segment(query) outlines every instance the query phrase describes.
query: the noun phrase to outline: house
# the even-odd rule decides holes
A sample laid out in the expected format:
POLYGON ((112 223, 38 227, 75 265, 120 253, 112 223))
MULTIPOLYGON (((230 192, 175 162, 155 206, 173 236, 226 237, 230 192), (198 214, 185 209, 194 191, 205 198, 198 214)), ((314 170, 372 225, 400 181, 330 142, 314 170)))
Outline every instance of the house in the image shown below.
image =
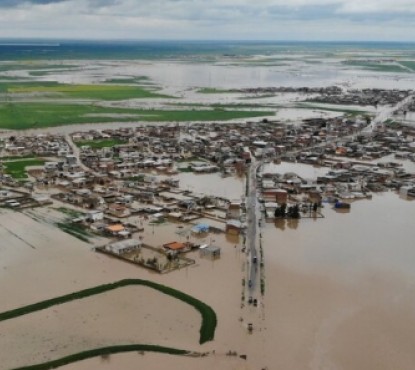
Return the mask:
POLYGON ((105 246, 105 250, 109 252, 117 255, 121 255, 140 249, 142 245, 142 242, 138 240, 134 239, 129 239, 117 242, 105 246))
POLYGON ((115 225, 110 225, 105 228, 105 231, 111 235, 114 236, 118 236, 120 232, 121 232, 125 231, 125 227, 121 224, 113 224, 115 225))
POLYGON ((93 222, 102 221, 104 218, 104 213, 103 211, 95 210, 96 211, 91 211, 87 213, 86 217, 86 221, 93 222))
POLYGON ((170 243, 164 244, 163 247, 165 249, 168 251, 176 252, 179 253, 183 253, 189 251, 191 248, 189 243, 171 242, 170 243))
POLYGON ((125 206, 120 204, 114 203, 109 205, 108 212, 110 214, 113 216, 120 218, 129 217, 131 214, 130 209, 125 206))

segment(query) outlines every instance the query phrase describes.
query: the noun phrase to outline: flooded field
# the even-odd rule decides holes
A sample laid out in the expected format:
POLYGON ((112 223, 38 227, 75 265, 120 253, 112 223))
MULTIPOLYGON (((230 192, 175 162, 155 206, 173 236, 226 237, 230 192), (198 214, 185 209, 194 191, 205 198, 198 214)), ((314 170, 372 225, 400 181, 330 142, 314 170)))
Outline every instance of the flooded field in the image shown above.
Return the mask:
POLYGON ((239 199, 245 190, 245 176, 239 177, 235 176, 231 176, 223 178, 218 173, 210 174, 203 174, 197 175, 190 173, 181 173, 176 177, 180 182, 180 186, 182 189, 189 190, 198 194, 204 194, 233 199, 239 199))
MULTIPOLYGON (((173 306, 164 295, 151 293, 151 305, 143 308, 137 306, 147 294, 137 290, 134 300, 130 303, 131 293, 128 289, 119 291, 116 295, 109 294, 97 301, 92 297, 86 305, 81 301, 74 303, 73 310, 65 305, 14 320, 0 322, 0 333, 15 333, 10 335, 3 334, 1 340, 6 342, 0 346, 2 362, 0 368, 5 370, 32 362, 40 362, 75 352, 81 348, 96 348, 117 338, 121 341, 134 340, 149 342, 161 341, 173 347, 201 351, 214 349, 223 354, 230 349, 244 352, 244 329, 239 321, 241 296, 241 283, 246 257, 235 239, 228 240, 224 234, 214 234, 202 237, 200 241, 211 241, 221 247, 221 257, 215 260, 199 257, 198 251, 189 253, 187 257, 196 259, 197 264, 181 270, 163 275, 93 252, 88 244, 82 242, 43 222, 23 214, 5 210, 0 214, 1 250, 0 275, 4 284, 0 284, 0 294, 9 298, 0 302, 0 311, 4 311, 94 286, 127 278, 140 278, 152 280, 184 291, 214 307, 220 321, 214 342, 199 347, 197 337, 199 321, 197 312, 188 312, 188 306, 173 301, 173 306), (136 309, 142 316, 137 320, 137 326, 131 326, 131 320, 119 322, 118 311, 132 312, 136 309), (37 329, 25 333, 25 343, 36 346, 36 351, 27 354, 19 336, 28 325, 37 329), (148 333, 142 331, 142 318, 146 315, 143 310, 160 319, 150 324, 148 333), (163 320, 177 321, 171 331, 164 335, 165 324, 163 320), (115 336, 117 322, 123 325, 115 336), (108 324, 103 318, 111 318, 108 324), (182 334, 176 332, 181 326, 182 334), (68 325, 67 330, 59 325, 68 325), (57 325, 61 318, 65 322, 57 325), (183 318, 187 321, 182 328, 183 318), (69 334, 62 337, 62 331, 69 334), (179 341, 180 334, 185 341, 179 341), (79 311, 86 312, 84 317, 79 311)), ((167 226, 165 230, 155 227, 154 235, 150 227, 144 237, 145 242, 157 244, 177 240, 174 232, 178 225, 167 226)))
POLYGON ((310 179, 314 179, 318 177, 318 176, 322 176, 326 174, 331 169, 327 167, 315 166, 299 163, 281 162, 280 164, 268 163, 263 166, 262 173, 266 173, 277 174, 283 175, 287 173, 293 173, 305 179, 305 180, 310 179))
MULTIPOLYGON (((219 301, 209 298, 221 315, 218 339, 208 347, 215 348, 216 354, 203 359, 173 358, 169 356, 148 354, 141 356, 135 354, 115 355, 104 361, 95 359, 64 367, 69 370, 79 370, 98 365, 105 369, 132 368, 138 364, 153 369, 152 359, 157 359, 157 368, 189 369, 193 368, 208 369, 214 366, 223 369, 297 368, 313 370, 328 369, 378 369, 382 370, 393 369, 411 370, 415 361, 411 343, 415 341, 412 325, 415 321, 415 297, 413 262, 415 251, 411 243, 415 236, 412 225, 415 214, 413 203, 401 199, 393 192, 376 195, 372 199, 354 202, 350 213, 337 213, 327 204, 323 210, 326 218, 322 220, 305 219, 290 227, 281 228, 281 225, 267 224, 261 229, 265 247, 266 295, 259 308, 250 307, 245 311, 239 311, 236 297, 230 296, 219 301), (247 361, 225 356, 221 350, 228 346, 247 355, 247 361), (252 319, 256 328, 252 335, 247 334, 243 322, 238 322, 238 316, 252 319), (224 329, 233 331, 232 339, 224 333, 224 329)), ((223 283, 231 283, 220 266, 225 260, 211 262, 211 272, 205 275, 213 285, 218 275, 223 283)), ((239 269, 244 269, 239 250, 230 251, 239 262, 239 269)), ((171 283, 182 281, 181 273, 169 275, 171 283)), ((196 267, 188 270, 185 274, 194 274, 196 267)), ((200 279, 195 285, 203 283, 200 279)))
POLYGON ((51 360, 80 352, 88 348, 97 348, 121 344, 130 344, 145 343, 157 345, 172 346, 179 348, 191 348, 198 342, 201 319, 200 314, 189 305, 152 289, 144 287, 127 287, 116 290, 55 307, 1 323, 0 344, 2 356, 0 368, 9 369, 24 365, 30 365, 51 360))
POLYGON ((415 236, 412 225, 415 215, 414 203, 401 200, 394 192, 374 196, 372 200, 353 202, 350 214, 337 213, 327 206, 323 211, 326 216, 325 220, 300 220, 297 228, 278 229, 272 224, 267 224, 263 232, 265 244, 266 266, 266 319, 263 324, 266 329, 263 354, 275 368, 328 369, 412 369, 415 359, 410 343, 414 343, 415 337, 412 326, 415 320, 414 307, 414 273, 412 264, 415 254, 411 241, 415 236))
MULTIPOLYGON (((126 288, 49 309, 0 323, 0 370, 52 360, 81 350, 116 344, 142 343, 160 345, 201 352, 210 352, 205 358, 175 357, 160 354, 134 353, 97 358, 66 366, 63 370, 104 369, 201 369, 236 370, 283 369, 292 370, 413 370, 415 362, 414 344, 415 340, 415 246, 415 202, 404 199, 394 192, 374 193, 372 200, 352 201, 350 211, 337 211, 324 203, 322 219, 281 220, 276 223, 259 223, 265 258, 265 297, 256 292, 259 306, 247 305, 245 280, 252 265, 250 255, 243 248, 243 237, 214 232, 196 234, 191 231, 193 225, 166 220, 151 224, 149 215, 144 224, 144 230, 132 236, 156 248, 170 242, 208 244, 222 248, 220 258, 206 258, 196 249, 184 255, 195 260, 195 264, 164 275, 94 252, 93 247, 106 245, 110 239, 91 236, 88 244, 60 230, 55 223, 66 217, 50 207, 21 212, 0 209, 0 296, 0 312, 99 285, 129 278, 148 279, 187 293, 211 306, 218 315, 218 325, 214 341, 200 346, 198 342, 200 315, 188 305, 144 287, 126 288), (247 330, 249 322, 253 324, 252 334, 247 330), (235 351, 238 356, 230 356, 228 351, 235 351)), ((304 118, 338 116, 339 112, 322 111, 324 107, 294 108, 302 94, 275 94, 260 96, 231 92, 202 93, 199 88, 223 89, 268 86, 327 86, 335 84, 344 88, 414 88, 415 74, 378 73, 342 65, 342 57, 319 57, 316 64, 306 64, 298 54, 294 60, 266 65, 253 65, 257 60, 229 60, 223 63, 178 61, 91 61, 73 62, 79 69, 51 73, 36 80, 69 83, 101 83, 110 78, 147 77, 164 92, 183 99, 163 98, 160 103, 135 99, 104 104, 127 107, 163 108, 178 102, 190 104, 274 104, 276 119, 294 124, 304 118)), ((246 177, 182 172, 172 177, 180 181, 180 189, 239 201, 244 198, 246 177)), ((330 168, 283 162, 265 164, 262 173, 294 173, 306 180, 325 175, 330 168)), ((142 122, 114 122, 26 130, 16 134, 67 133, 82 130, 137 126, 147 124, 142 122)), ((224 229, 223 210, 215 210, 210 216, 195 220, 194 224, 202 222, 218 229, 224 229)), ((372 162, 399 162, 407 171, 415 172, 415 163, 392 156, 372 162)), ((29 77, 28 71, 9 72, 8 77, 29 77)), ((133 216, 133 224, 138 225, 139 218, 133 216)), ((373 113, 375 108, 360 107, 373 113)), ((412 112, 407 119, 415 119, 412 112)), ((11 136, 6 130, 2 136, 11 136)))

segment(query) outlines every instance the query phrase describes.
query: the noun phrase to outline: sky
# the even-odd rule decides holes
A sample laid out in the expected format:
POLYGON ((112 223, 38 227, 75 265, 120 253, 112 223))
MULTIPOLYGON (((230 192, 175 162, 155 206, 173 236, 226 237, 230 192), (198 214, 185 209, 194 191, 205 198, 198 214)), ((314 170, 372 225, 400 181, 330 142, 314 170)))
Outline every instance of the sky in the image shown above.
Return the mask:
POLYGON ((260 40, 320 40, 335 41, 339 40, 366 41, 415 41, 415 0, 144 0, 0 0, 0 38, 98 39, 151 39, 260 40))

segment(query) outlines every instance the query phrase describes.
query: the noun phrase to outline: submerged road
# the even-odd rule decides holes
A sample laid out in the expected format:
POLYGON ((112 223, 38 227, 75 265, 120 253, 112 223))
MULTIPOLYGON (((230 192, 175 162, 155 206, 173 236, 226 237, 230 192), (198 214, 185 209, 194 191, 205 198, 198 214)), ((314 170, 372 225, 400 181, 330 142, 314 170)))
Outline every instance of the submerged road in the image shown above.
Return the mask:
POLYGON ((415 96, 415 94, 410 94, 409 96, 401 101, 395 105, 391 107, 386 106, 381 108, 376 114, 376 115, 369 126, 368 126, 361 131, 364 133, 373 133, 373 132, 379 124, 381 124, 387 120, 388 119, 392 117, 395 111, 402 109, 408 104, 412 102, 415 96))
POLYGON ((249 169, 248 179, 247 177, 248 185, 248 191, 246 200, 247 218, 246 240, 248 249, 248 261, 250 268, 248 272, 248 292, 251 297, 255 291, 257 286, 258 274, 257 275, 259 262, 258 259, 257 247, 258 245, 257 241, 258 213, 257 190, 257 170, 262 165, 261 161, 256 162, 254 158, 249 169), (256 263, 252 262, 257 259, 256 263))

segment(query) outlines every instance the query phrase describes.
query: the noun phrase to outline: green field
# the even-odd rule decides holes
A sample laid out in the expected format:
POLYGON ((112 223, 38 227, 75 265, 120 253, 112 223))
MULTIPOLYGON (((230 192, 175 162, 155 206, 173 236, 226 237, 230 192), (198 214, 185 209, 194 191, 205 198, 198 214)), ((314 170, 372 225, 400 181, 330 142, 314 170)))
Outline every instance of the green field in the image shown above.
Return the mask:
POLYGON ((26 159, 22 160, 18 160, 9 162, 4 162, 3 164, 5 169, 5 173, 10 175, 15 179, 25 179, 28 177, 26 171, 26 167, 33 166, 42 166, 45 162, 44 160, 38 159, 26 159))
MULTIPOLYGON (((337 112, 355 116, 360 115, 367 115, 370 113, 364 110, 353 109, 349 109, 332 105, 332 107, 329 107, 324 105, 322 106, 317 104, 317 105, 313 102, 308 103, 307 102, 303 103, 299 103, 295 105, 296 108, 301 109, 310 109, 332 112, 337 112)), ((325 103, 328 104, 330 103, 325 103)))
POLYGON ((79 67, 74 65, 58 64, 49 64, 33 62, 23 62, 21 63, 0 63, 0 72, 12 71, 27 70, 43 70, 64 69, 78 69, 79 67))
POLYGON ((114 118, 106 117, 87 116, 90 114, 108 114, 112 113, 125 112, 124 110, 98 107, 92 105, 58 104, 37 103, 19 104, 9 104, 0 104, 0 128, 20 130, 23 129, 47 127, 78 123, 85 123, 108 122, 114 121, 114 118))
POLYGON ((62 84, 55 82, 42 82, 32 81, 30 82, 6 82, 0 83, 0 92, 21 96, 34 93, 63 98, 99 100, 120 100, 144 98, 173 98, 170 96, 159 94, 139 86, 122 85, 112 84, 102 85, 87 84, 83 85, 79 84, 62 84))
POLYGON ((125 144, 126 142, 125 140, 117 139, 103 139, 101 140, 89 140, 79 141, 75 142, 76 146, 80 147, 84 146, 88 146, 92 148, 93 149, 100 149, 110 147, 117 145, 125 144))
POLYGON ((148 85, 147 84, 151 83, 151 79, 149 77, 145 76, 136 76, 138 77, 120 78, 115 78, 107 79, 106 78, 105 83, 118 84, 144 84, 148 85))
POLYGON ((60 222, 56 223, 56 225, 59 229, 68 234, 84 242, 89 243, 89 239, 88 239, 91 235, 85 229, 85 228, 75 223, 69 222, 60 222))
POLYGON ((228 93, 232 92, 228 90, 215 88, 203 87, 204 88, 200 88, 196 91, 199 93, 206 94, 218 94, 224 93, 228 93))
POLYGON ((398 63, 406 67, 412 69, 415 73, 415 61, 401 61, 398 63))
MULTIPOLYGON (((272 104, 267 104, 245 103, 234 103, 226 104, 216 103, 212 104, 192 103, 170 103, 166 105, 172 106, 197 108, 214 109, 220 110, 221 109, 273 109, 277 107, 276 105, 272 104)), ((278 108, 280 107, 282 106, 278 106, 278 108)))
POLYGON ((142 122, 178 122, 201 121, 224 121, 234 119, 241 119, 274 115, 276 112, 270 111, 259 112, 236 110, 207 110, 185 109, 181 110, 139 109, 107 108, 94 105, 46 103, 29 103, 25 104, 21 103, 13 104, 9 103, 7 104, 0 104, 0 129, 11 129, 15 130, 59 126, 72 124, 95 123, 118 122, 129 122, 133 121, 142 122))
POLYGON ((344 64, 350 66, 362 68, 368 70, 379 72, 404 73, 408 73, 408 70, 404 68, 398 64, 384 63, 370 62, 355 60, 348 60, 341 62, 344 64))

